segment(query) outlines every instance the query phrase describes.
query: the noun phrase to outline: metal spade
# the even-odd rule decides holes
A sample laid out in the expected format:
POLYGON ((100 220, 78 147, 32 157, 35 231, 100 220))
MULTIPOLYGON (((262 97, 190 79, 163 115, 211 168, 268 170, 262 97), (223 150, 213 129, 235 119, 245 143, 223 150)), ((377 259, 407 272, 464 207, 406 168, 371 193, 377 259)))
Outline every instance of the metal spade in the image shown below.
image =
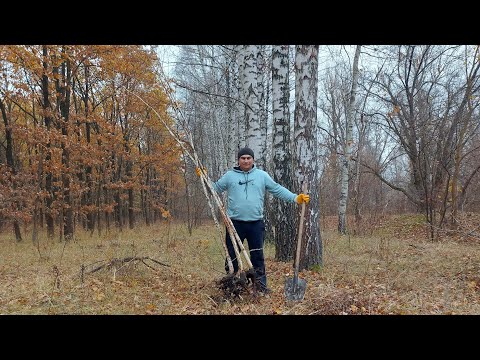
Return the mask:
MULTIPOLYGON (((303 300, 305 294, 306 286, 306 280, 298 278, 299 266, 301 247, 301 241, 303 233, 303 229, 306 203, 304 201, 301 206, 301 213, 299 223, 299 227, 297 237, 297 243, 295 264, 294 277, 286 279, 284 291, 285 295, 288 300, 294 300, 299 301, 303 300)), ((303 193, 306 194, 307 190, 307 184, 304 180, 302 188, 303 193)))

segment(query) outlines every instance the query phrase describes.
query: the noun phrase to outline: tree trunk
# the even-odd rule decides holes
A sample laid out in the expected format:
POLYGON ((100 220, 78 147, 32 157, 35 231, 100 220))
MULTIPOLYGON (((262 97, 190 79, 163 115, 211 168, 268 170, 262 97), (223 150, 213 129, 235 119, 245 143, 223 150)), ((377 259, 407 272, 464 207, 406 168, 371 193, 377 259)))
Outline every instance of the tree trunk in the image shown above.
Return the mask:
POLYGON ((62 57, 66 57, 63 61, 61 67, 61 84, 59 79, 57 79, 56 84, 57 92, 59 97, 58 102, 60 110, 60 114, 62 119, 61 124, 61 128, 63 139, 61 143, 62 153, 62 161, 63 169, 62 173, 63 195, 63 235, 65 240, 68 241, 72 239, 74 234, 73 219, 73 211, 71 197, 71 191, 70 187, 71 182, 70 175, 70 157, 68 133, 69 115, 70 110, 71 80, 71 62, 66 56, 65 47, 62 47, 62 57))
POLYGON ((236 153, 238 146, 239 139, 236 135, 238 132, 238 125, 235 114, 238 113, 234 110, 237 108, 237 103, 232 102, 232 98, 234 91, 234 77, 235 69, 230 63, 229 59, 227 57, 226 60, 225 68, 226 94, 227 98, 226 102, 227 124, 228 133, 227 134, 227 168, 230 168, 236 164, 236 153))
MULTIPOLYGON (((11 171, 14 176, 16 174, 16 170, 14 162, 13 149, 13 140, 11 124, 6 109, 2 100, 0 98, 0 107, 5 127, 6 151, 6 156, 7 164, 11 171)), ((13 219, 13 227, 15 235, 16 241, 18 242, 22 241, 22 237, 18 221, 14 216, 13 219)), ((16 181, 15 176, 12 180, 14 189, 16 187, 16 181)), ((19 204, 16 200, 14 203, 15 208, 18 209, 19 204)))
MULTIPOLYGON (((44 113, 44 123, 47 131, 49 131, 52 123, 50 99, 49 98, 49 82, 47 73, 48 71, 48 53, 47 46, 43 45, 43 64, 42 87, 42 93, 43 99, 42 106, 44 113)), ((53 197, 52 184, 53 176, 51 170, 47 170, 45 176, 46 203, 45 201, 46 208, 45 215, 47 227, 47 237, 52 240, 54 236, 54 222, 52 205, 53 203, 53 197)), ((49 138, 46 146, 45 163, 47 167, 51 167, 51 141, 49 138)))
MULTIPOLYGON (((128 211, 129 229, 133 229, 135 225, 134 201, 134 189, 130 186, 128 189, 128 211)), ((132 171, 133 165, 131 160, 127 160, 126 165, 126 175, 129 182, 131 182, 133 176, 132 171)))
POLYGON ((263 151, 263 145, 265 142, 263 138, 260 124, 259 111, 258 84, 258 70, 257 63, 258 47, 253 45, 246 45, 243 50, 244 52, 244 63, 242 68, 244 73, 243 76, 243 82, 241 85, 246 105, 245 115, 246 137, 246 141, 245 145, 251 148, 255 154, 255 163, 258 168, 263 169, 264 167, 263 159, 261 158, 263 151))
MULTIPOLYGON (((90 209, 94 203, 93 194, 93 190, 94 186, 92 176, 92 167, 89 162, 85 168, 86 179, 87 185, 86 200, 86 204, 89 209, 87 213, 87 229, 92 233, 94 229, 95 223, 95 213, 90 209)), ((85 64, 85 92, 83 102, 84 100, 85 116, 85 133, 87 144, 91 144, 91 125, 89 117, 90 116, 89 111, 89 66, 85 64)))
MULTIPOLYGON (((306 213, 300 258, 299 269, 311 269, 322 265, 322 244, 320 231, 319 184, 318 157, 317 120, 318 65, 318 45, 297 45, 295 59, 295 102, 294 125, 294 159, 295 163, 294 182, 294 189, 300 194, 303 182, 307 181, 310 198, 306 213)), ((296 223, 298 224, 300 215, 299 213, 296 223)))
POLYGON ((341 165, 341 188, 338 213, 339 220, 338 225, 338 232, 342 234, 347 234, 346 219, 349 183, 349 173, 351 158, 351 154, 353 139, 352 132, 353 134, 353 122, 355 103, 355 99, 358 75, 358 63, 361 49, 361 45, 357 45, 354 58, 352 70, 352 83, 351 90, 346 111, 346 121, 345 126, 346 132, 343 157, 341 165))
MULTIPOLYGON (((273 122, 273 177, 276 182, 289 189, 292 189, 292 174, 291 170, 292 158, 290 147, 291 136, 290 133, 290 121, 289 100, 290 96, 289 81, 289 45, 272 46, 272 100, 273 122)), ((295 225, 293 207, 295 205, 274 198, 272 202, 271 212, 272 216, 270 217, 273 221, 275 245, 275 259, 278 261, 292 261, 295 250, 295 225)))

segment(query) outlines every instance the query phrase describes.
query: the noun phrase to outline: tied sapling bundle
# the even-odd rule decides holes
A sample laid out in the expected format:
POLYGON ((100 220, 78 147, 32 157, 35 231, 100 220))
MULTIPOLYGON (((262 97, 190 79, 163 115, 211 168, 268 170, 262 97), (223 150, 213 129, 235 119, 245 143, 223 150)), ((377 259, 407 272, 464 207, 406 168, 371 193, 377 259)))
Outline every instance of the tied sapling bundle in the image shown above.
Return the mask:
POLYGON ((153 111, 157 116, 170 134, 180 146, 183 151, 192 161, 199 171, 199 175, 201 182, 204 194, 207 199, 216 227, 221 232, 220 226, 216 216, 214 208, 211 202, 212 198, 219 211, 230 237, 238 264, 238 270, 235 274, 232 261, 226 245, 225 237, 222 242, 228 267, 229 273, 219 281, 220 288, 228 295, 238 296, 243 291, 247 289, 249 284, 253 285, 254 292, 256 288, 256 281, 255 272, 249 256, 231 220, 227 214, 225 207, 219 195, 215 190, 205 168, 202 164, 195 149, 192 135, 188 128, 184 115, 177 105, 176 101, 171 97, 172 89, 162 78, 164 78, 163 73, 160 80, 163 90, 169 97, 175 113, 180 117, 176 119, 181 122, 183 129, 183 136, 173 129, 154 108, 138 95, 125 87, 124 88, 135 96, 153 111), (246 262, 246 265, 242 262, 242 254, 246 262))

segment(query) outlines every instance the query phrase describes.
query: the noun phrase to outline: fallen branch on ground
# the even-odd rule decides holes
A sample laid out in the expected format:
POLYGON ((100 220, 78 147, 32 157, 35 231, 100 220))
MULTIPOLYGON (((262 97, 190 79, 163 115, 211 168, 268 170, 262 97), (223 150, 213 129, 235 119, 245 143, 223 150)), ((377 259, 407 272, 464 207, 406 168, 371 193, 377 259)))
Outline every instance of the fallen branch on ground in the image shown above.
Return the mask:
POLYGON ((150 268, 155 269, 155 268, 145 262, 145 260, 149 260, 153 262, 163 266, 170 267, 170 265, 161 262, 157 260, 151 258, 147 256, 142 257, 128 257, 121 259, 117 258, 113 258, 110 262, 103 264, 91 270, 85 272, 84 270, 86 266, 82 266, 82 279, 84 274, 90 274, 96 272, 104 268, 114 268, 118 270, 121 267, 134 261, 142 262, 145 265, 150 268))

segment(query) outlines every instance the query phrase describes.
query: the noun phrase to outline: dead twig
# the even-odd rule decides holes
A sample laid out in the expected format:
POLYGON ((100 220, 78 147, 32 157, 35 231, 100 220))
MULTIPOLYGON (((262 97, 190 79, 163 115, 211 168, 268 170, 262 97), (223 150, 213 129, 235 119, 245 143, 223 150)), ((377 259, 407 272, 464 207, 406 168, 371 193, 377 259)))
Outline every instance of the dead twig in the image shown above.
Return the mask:
POLYGON ((91 274, 105 268, 118 268, 130 262, 135 261, 141 262, 150 268, 155 269, 144 261, 149 260, 153 262, 163 266, 170 267, 169 265, 147 256, 143 257, 128 257, 121 259, 117 258, 113 258, 110 262, 103 264, 89 271, 85 271, 85 266, 82 266, 82 274, 91 274))

